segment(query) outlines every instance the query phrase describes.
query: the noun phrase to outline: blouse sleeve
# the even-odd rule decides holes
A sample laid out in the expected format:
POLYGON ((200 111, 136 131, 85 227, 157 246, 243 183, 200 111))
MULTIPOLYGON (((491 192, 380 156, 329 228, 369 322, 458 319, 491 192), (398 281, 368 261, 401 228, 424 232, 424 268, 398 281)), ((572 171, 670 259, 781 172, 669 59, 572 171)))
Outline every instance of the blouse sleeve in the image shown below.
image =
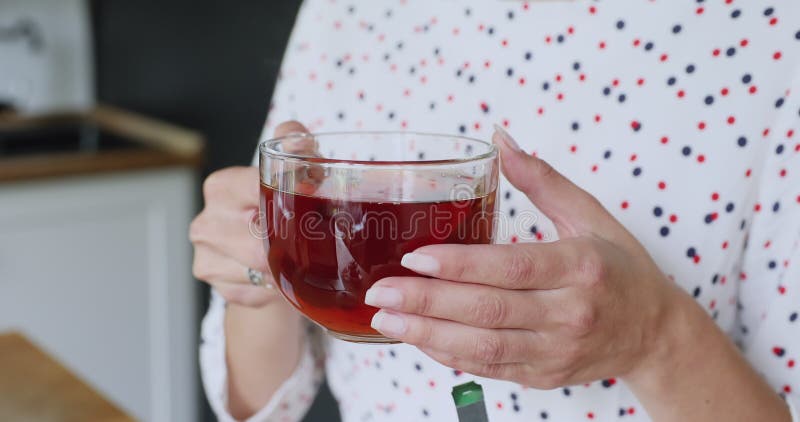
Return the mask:
POLYGON ((752 206, 752 215, 739 280, 739 327, 737 339, 747 358, 777 392, 785 398, 793 412, 793 421, 800 422, 800 72, 796 72, 795 80, 784 96, 775 103, 780 112, 770 127, 770 145, 766 150, 763 168, 759 169, 759 187, 752 206))
MULTIPOLYGON (((318 333, 309 330, 303 349, 303 353, 297 367, 292 374, 276 391, 268 403, 247 421, 258 422, 291 422, 300 421, 308 410, 317 392, 323 376, 323 362, 320 349, 316 337, 318 333)), ((199 355, 203 385, 211 408, 220 422, 228 422, 236 420, 227 411, 227 371, 225 355, 225 338, 224 327, 225 301, 217 292, 212 290, 211 301, 201 327, 201 342, 199 355)))

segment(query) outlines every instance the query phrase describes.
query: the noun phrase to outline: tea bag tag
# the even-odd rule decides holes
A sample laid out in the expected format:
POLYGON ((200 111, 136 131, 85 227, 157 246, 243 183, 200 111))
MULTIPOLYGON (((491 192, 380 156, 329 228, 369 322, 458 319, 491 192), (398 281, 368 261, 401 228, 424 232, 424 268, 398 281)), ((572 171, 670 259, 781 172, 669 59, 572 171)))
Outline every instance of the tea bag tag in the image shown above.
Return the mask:
POLYGON ((482 386, 473 381, 454 386, 451 393, 456 407, 459 422, 488 422, 488 417, 484 400, 482 386))

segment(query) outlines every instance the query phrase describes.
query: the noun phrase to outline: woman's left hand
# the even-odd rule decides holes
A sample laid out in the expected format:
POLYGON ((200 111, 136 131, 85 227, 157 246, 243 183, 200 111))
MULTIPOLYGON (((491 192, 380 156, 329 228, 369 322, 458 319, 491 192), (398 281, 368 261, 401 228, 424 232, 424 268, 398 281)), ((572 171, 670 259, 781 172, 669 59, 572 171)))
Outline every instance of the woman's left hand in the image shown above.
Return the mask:
POLYGON ((379 281, 367 292, 366 303, 381 309, 372 320, 373 327, 388 336, 415 346, 444 365, 480 376, 513 381, 524 385, 547 389, 629 374, 665 353, 664 342, 673 331, 673 315, 683 307, 697 305, 662 273, 643 247, 595 198, 572 183, 543 161, 522 152, 510 136, 499 128, 492 140, 500 147, 503 172, 512 184, 527 195, 534 204, 556 224, 560 240, 554 242, 505 245, 434 245, 422 247, 403 257, 402 264, 418 273, 431 277, 391 277, 379 281))

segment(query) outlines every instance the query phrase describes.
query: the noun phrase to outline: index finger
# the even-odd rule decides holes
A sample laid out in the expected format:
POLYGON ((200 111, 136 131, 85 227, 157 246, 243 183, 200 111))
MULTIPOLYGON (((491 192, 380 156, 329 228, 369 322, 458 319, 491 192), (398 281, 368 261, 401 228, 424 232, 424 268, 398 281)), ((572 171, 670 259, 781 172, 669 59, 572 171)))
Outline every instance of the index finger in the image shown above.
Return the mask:
POLYGON ((508 245, 472 245, 446 244, 425 246, 403 256, 401 264, 405 267, 422 274, 453 281, 484 284, 506 289, 527 290, 538 289, 543 290, 560 288, 569 284, 565 279, 570 263, 574 261, 574 252, 562 246, 562 241, 549 243, 535 243, 508 245))
POLYGON ((214 172, 207 177, 203 183, 203 194, 206 207, 223 207, 237 209, 250 209, 258 207, 259 189, 259 173, 257 168, 238 166, 225 168, 214 172))

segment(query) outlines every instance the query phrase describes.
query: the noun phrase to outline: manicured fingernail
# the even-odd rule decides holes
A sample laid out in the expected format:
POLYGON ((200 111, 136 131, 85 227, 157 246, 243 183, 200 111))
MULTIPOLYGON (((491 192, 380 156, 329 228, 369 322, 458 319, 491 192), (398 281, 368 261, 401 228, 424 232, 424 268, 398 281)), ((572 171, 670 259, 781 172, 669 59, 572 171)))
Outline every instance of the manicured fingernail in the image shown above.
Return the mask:
POLYGON ((511 148, 515 151, 519 152, 521 149, 517 142, 510 136, 507 131, 498 124, 494 124, 494 128, 498 136, 511 148))
POLYGON ((434 275, 440 270, 440 264, 434 257, 414 252, 403 255, 401 261, 401 265, 416 272, 425 274, 434 275))
POLYGON ((391 337, 396 337, 402 335, 406 330, 406 324, 404 318, 395 314, 391 314, 381 310, 374 315, 371 322, 371 327, 380 332, 391 337))
POLYGON ((403 304, 403 293, 398 289, 390 287, 373 286, 366 292, 365 299, 365 304, 376 307, 383 308, 396 308, 403 304))

